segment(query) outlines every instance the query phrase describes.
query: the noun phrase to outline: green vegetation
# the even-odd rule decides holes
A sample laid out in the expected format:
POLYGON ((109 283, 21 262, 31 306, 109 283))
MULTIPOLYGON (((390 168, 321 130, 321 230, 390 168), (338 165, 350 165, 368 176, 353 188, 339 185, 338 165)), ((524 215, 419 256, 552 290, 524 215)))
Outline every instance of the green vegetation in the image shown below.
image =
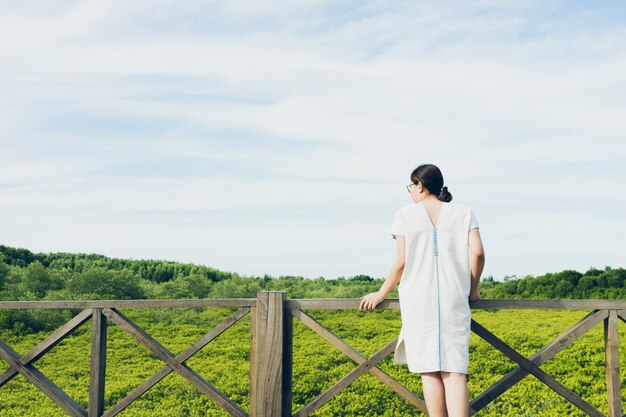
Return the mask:
MULTIPOLYGON (((130 260, 112 259, 99 255, 63 254, 35 254, 27 250, 0 246, 0 300, 29 300, 254 297, 259 290, 284 290, 289 298, 355 298, 379 288, 383 281, 364 275, 331 280, 286 276, 247 277, 202 266, 155 260, 130 260)), ((507 277, 501 282, 488 277, 482 281, 480 289, 483 298, 625 298, 626 270, 606 267, 602 270, 592 268, 584 273, 569 271, 535 277, 507 277)), ((247 411, 249 392, 249 332, 250 316, 246 315, 186 363, 247 411)), ((294 319, 293 412, 323 392, 356 367, 353 362, 298 320, 294 319)), ((526 356, 530 356, 585 315, 587 311, 473 310, 472 317, 526 356)), ((603 412, 607 414, 603 336, 601 323, 541 368, 603 412)), ((233 308, 120 309, 124 313, 176 355, 233 312, 233 308)), ((106 408, 113 405, 163 366, 162 362, 109 321, 107 359, 106 408)), ((401 324, 399 311, 326 311, 308 310, 307 312, 364 355, 369 356, 397 337, 401 324)), ((227 416, 225 412, 179 375, 172 373, 119 415, 136 417, 227 416)), ((312 416, 417 416, 422 414, 372 375, 364 374, 312 416)), ((35 363, 37 367, 86 409, 89 380, 90 329, 88 322, 35 363)), ((530 375, 478 414, 484 416, 584 416, 562 398, 530 375)), ((0 339, 23 355, 80 310, 0 310, 0 339)), ((0 417, 26 416, 65 416, 63 411, 20 374, 0 388, 0 417)), ((470 396, 474 397, 516 366, 473 333, 470 342, 470 368, 468 374, 470 396)), ((406 365, 394 366, 392 354, 379 363, 379 367, 414 392, 422 394, 419 376, 408 371, 406 365)), ((620 322, 620 345, 625 339, 624 324, 620 322)), ((626 363, 626 347, 620 349, 621 363, 626 363)), ((0 372, 9 367, 0 359, 0 372)), ((626 370, 622 365, 622 381, 626 381, 626 370)))
MULTIPOLYGON (((249 315, 239 321, 186 363, 247 411, 249 398, 249 315)), ((294 345, 293 408, 294 412, 323 392, 356 367, 353 362, 299 321, 294 318, 294 345)), ((530 356, 585 315, 584 311, 562 311, 503 310, 499 311, 473 311, 473 317, 523 354, 530 356)), ((542 367, 601 411, 607 413, 602 325, 600 324, 542 367)), ((163 309, 122 309, 124 313, 176 355, 235 310, 220 308, 196 309, 163 309)), ((110 407, 162 367, 162 363, 109 321, 105 408, 110 407)), ((363 354, 369 357, 398 335, 400 324, 399 311, 326 311, 308 310, 307 312, 363 354)), ((314 417, 355 416, 375 416, 398 417, 423 415, 372 375, 364 374, 315 413, 314 417)), ((172 373, 119 415, 136 417, 223 416, 228 415, 178 374, 172 373)), ((36 366, 85 408, 88 396, 90 329, 87 323, 38 361, 36 366)), ((478 414, 482 416, 585 416, 559 396, 530 375, 478 414)), ((27 416, 65 416, 61 409, 19 374, 0 389, 0 417, 27 416)), ((472 333, 470 344, 470 367, 467 380, 472 398, 516 366, 472 333)), ((379 364, 380 368, 411 390, 421 395, 420 377, 408 371, 406 365, 395 366, 392 353, 379 364)), ((23 355, 51 332, 43 332, 21 335, 5 330, 0 338, 23 355)), ((625 327, 620 323, 620 340, 626 340, 625 327)), ((622 363, 626 363, 626 348, 620 351, 622 363)), ((626 378, 622 367, 622 381, 626 378)))

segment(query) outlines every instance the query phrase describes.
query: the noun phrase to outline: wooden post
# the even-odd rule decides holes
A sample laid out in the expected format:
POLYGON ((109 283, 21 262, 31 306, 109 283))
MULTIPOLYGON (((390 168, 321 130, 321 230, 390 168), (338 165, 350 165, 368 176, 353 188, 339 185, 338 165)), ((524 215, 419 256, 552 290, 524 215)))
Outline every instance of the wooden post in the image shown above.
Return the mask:
POLYGON ((608 398, 608 417, 621 417, 622 415, 620 365, 619 361, 618 338, 618 310, 611 309, 608 316, 604 322, 604 336, 606 364, 606 374, 608 398))
POLYGON ((104 411, 104 396, 105 380, 106 358, 106 345, 107 319, 102 313, 102 308, 94 308, 92 316, 91 352, 90 365, 89 410, 88 417, 98 417, 102 415, 104 411))
POLYGON ((257 293, 255 325, 255 344, 253 381, 254 401, 250 408, 250 417, 270 417, 283 416, 283 392, 286 387, 283 368, 284 342, 285 291, 262 291, 257 293))
POLYGON ((292 374, 293 352, 292 346, 293 332, 293 316, 290 310, 284 307, 283 346, 283 378, 282 401, 282 417, 292 417, 292 374))
POLYGON ((256 417, 256 374, 257 370, 256 351, 256 315, 257 307, 251 307, 250 310, 250 366, 249 381, 250 393, 249 402, 250 400, 249 413, 250 417, 256 417))

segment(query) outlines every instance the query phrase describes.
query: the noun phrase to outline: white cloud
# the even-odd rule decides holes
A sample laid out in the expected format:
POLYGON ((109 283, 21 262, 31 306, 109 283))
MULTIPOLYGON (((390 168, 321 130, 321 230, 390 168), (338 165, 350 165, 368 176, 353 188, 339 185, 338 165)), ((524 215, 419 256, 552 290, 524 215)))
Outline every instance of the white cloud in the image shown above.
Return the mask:
POLYGON ((471 205, 477 213, 488 249, 487 275, 521 274, 619 264, 625 247, 617 234, 602 235, 598 230, 620 230, 626 194, 620 190, 626 176, 623 140, 626 61, 625 27, 611 18, 609 9, 540 2, 400 3, 264 2, 262 7, 250 2, 54 2, 45 7, 13 2, 0 17, 0 48, 0 188, 3 198, 3 242, 36 250, 95 251, 122 257, 157 257, 199 262, 247 274, 353 275, 359 273, 385 276, 395 248, 386 231, 395 208, 410 201, 403 188, 416 164, 431 161, 441 166, 457 203, 471 205), (591 199, 595 204, 571 205, 591 199))

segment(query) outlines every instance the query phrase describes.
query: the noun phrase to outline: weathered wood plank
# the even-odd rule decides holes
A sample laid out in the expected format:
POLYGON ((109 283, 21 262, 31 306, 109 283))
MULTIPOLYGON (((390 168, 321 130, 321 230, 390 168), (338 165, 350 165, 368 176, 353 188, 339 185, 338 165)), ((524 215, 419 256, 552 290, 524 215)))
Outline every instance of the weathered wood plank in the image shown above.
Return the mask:
POLYGON ((9 365, 15 369, 61 407, 64 410, 73 417, 87 417, 86 411, 62 390, 31 364, 24 365, 19 361, 20 357, 19 353, 15 351, 0 339, 0 355, 9 365))
POLYGON ((262 291, 257 293, 256 312, 256 357, 255 361, 256 367, 254 384, 256 392, 254 408, 256 417, 274 417, 283 415, 283 406, 282 402, 284 385, 283 362, 283 347, 284 307, 285 291, 262 291))
POLYGON ((577 395, 533 363, 485 328, 481 325, 472 319, 471 322, 471 328, 474 332, 523 368, 574 405, 592 417, 604 417, 604 415, 577 395))
POLYGON ((282 367, 283 371, 282 410, 282 417, 292 417, 292 389, 293 355, 293 316, 289 310, 283 309, 284 318, 283 335, 283 363, 282 367))
MULTIPOLYGON (((558 353, 570 345, 582 335, 601 322, 608 316, 607 310, 594 310, 582 319, 560 335, 553 341, 541 349, 534 355, 529 360, 540 367, 558 353)), ((526 370, 518 366, 471 401, 471 406, 474 411, 479 411, 529 374, 526 370)))
MULTIPOLYGON (((56 330, 45 339, 37 345, 26 354, 20 358, 19 362, 25 365, 37 360, 71 334, 86 321, 90 319, 92 313, 92 309, 85 309, 65 324, 56 330)), ((0 375, 0 388, 19 373, 15 368, 9 368, 0 375)))
MULTIPOLYGON (((195 342, 188 348, 175 357, 178 362, 184 362, 226 330, 249 312, 251 308, 243 307, 221 322, 195 342)), ((168 375, 174 370, 166 365, 158 371, 117 403, 108 409, 103 415, 103 417, 112 417, 120 413, 134 401, 168 375)))
POLYGON ((5 309, 57 309, 80 308, 184 308, 209 307, 246 307, 254 306, 256 299, 252 298, 221 298, 217 299, 152 299, 130 300, 82 300, 60 301, 0 301, 0 310, 5 309))
MULTIPOLYGON (((586 299, 546 300, 532 300, 511 299, 507 300, 481 300, 470 303, 470 309, 534 309, 541 310, 548 309, 571 310, 618 309, 626 309, 626 300, 586 299)), ((326 299, 286 299, 286 309, 309 309, 313 310, 320 309, 333 309, 357 310, 361 299, 343 299, 330 298, 326 299)), ((375 307, 379 310, 399 310, 399 299, 388 299, 384 300, 375 307)))
POLYGON ((610 310, 609 315, 604 322, 604 340, 605 346, 606 368, 607 391, 608 397, 608 417, 621 417, 622 413, 620 365, 619 360, 618 329, 618 312, 615 310, 610 310))
MULTIPOLYGON (((367 358, 335 334, 312 317, 301 310, 292 310, 292 314, 298 318, 308 327, 314 331, 359 365, 367 361, 367 358)), ((374 376, 420 410, 426 413, 426 406, 424 401, 385 372, 376 366, 374 366, 367 370, 374 376)), ((386 346, 395 346, 398 338, 397 337, 386 346)))
POLYGON ((90 368, 89 393, 89 417, 100 417, 104 410, 104 401, 106 362, 107 321, 101 309, 93 309, 92 322, 91 347, 90 368))
POLYGON ((249 403, 250 417, 256 417, 255 404, 256 406, 256 386, 255 382, 257 377, 256 370, 257 366, 256 359, 256 311, 256 307, 250 307, 250 338, 249 342, 250 352, 249 385, 249 403))
POLYGON ((120 328, 140 343, 171 368, 195 386, 232 416, 241 417, 248 417, 247 413, 215 387, 207 381, 200 375, 185 364, 176 360, 175 356, 142 329, 121 313, 115 309, 104 308, 102 312, 120 328))

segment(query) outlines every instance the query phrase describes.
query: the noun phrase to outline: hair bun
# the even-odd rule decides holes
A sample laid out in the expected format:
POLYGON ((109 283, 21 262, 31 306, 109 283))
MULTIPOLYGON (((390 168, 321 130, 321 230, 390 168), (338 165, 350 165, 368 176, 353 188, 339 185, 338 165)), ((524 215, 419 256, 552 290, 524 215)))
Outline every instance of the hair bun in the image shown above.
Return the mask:
POLYGON ((442 187, 440 194, 438 197, 438 198, 440 201, 449 202, 452 200, 452 196, 448 190, 448 188, 449 187, 446 186, 442 187))

